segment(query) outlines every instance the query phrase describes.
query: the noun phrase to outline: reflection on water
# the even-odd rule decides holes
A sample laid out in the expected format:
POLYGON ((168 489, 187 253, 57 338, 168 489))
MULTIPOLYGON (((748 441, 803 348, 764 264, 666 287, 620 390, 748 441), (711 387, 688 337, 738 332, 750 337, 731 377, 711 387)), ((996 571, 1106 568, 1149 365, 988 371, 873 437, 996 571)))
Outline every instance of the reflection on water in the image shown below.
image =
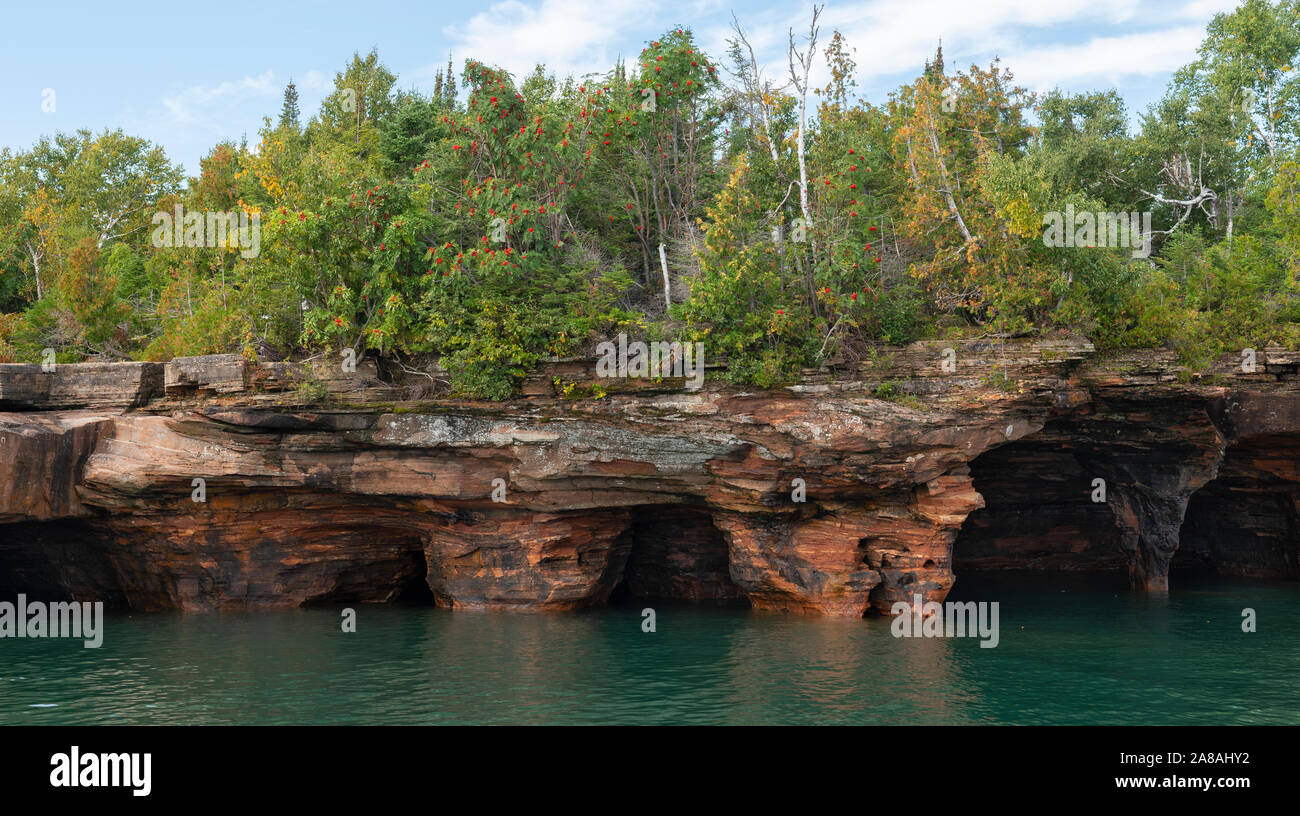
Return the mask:
POLYGON ((676 724, 823 723, 1300 723, 1300 587, 1294 584, 1215 581, 1182 587, 1166 598, 1128 593, 1109 584, 1001 575, 960 580, 951 599, 1000 602, 1000 646, 981 650, 978 639, 894 639, 887 619, 822 620, 659 603, 657 633, 642 633, 640 607, 575 614, 524 615, 457 613, 425 608, 360 607, 357 634, 342 633, 337 609, 247 614, 117 616, 108 618, 103 648, 83 649, 79 640, 0 640, 0 723, 653 723, 676 724), (1258 632, 1241 633, 1241 609, 1257 610, 1258 632))

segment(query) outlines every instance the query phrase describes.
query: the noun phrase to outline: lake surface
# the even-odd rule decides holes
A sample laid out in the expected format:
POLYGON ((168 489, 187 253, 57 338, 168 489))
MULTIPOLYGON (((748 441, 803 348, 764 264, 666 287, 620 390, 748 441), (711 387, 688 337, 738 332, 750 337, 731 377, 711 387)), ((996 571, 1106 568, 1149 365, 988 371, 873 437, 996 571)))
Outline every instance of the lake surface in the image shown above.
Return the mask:
POLYGON ((641 606, 568 614, 483 614, 414 607, 357 606, 357 633, 343 633, 338 608, 238 614, 108 616, 101 649, 85 649, 79 640, 0 639, 0 724, 962 724, 1298 724, 1300 715, 1300 583, 1211 580, 1183 582, 1166 598, 1129 593, 1111 582, 1004 574, 960 578, 950 600, 999 601, 1000 641, 996 648, 980 648, 978 638, 904 639, 893 637, 889 619, 826 620, 656 603, 656 633, 642 632, 641 606), (1257 613, 1257 632, 1242 633, 1244 607, 1257 613))

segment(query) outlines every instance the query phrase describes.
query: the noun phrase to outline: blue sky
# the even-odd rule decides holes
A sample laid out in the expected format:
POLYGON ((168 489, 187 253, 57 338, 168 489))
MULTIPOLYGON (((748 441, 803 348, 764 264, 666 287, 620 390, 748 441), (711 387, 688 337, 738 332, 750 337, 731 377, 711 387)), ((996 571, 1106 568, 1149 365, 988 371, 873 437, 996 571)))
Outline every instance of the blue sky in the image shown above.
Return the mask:
MULTIPOLYGON (((811 5, 763 0, 509 0, 474 3, 318 0, 308 3, 222 1, 137 6, 52 0, 8 7, 0 45, 0 145, 17 149, 58 130, 118 128, 164 145, 170 157, 195 173, 199 157, 222 139, 254 138, 263 116, 277 116, 284 86, 292 76, 299 88, 305 117, 311 114, 353 52, 375 47, 402 87, 428 89, 450 51, 458 68, 469 55, 522 74, 539 60, 562 74, 606 70, 619 55, 633 55, 664 29, 688 24, 709 53, 720 58, 734 9, 773 77, 783 77, 786 30, 806 31, 811 5), (42 109, 45 89, 53 89, 53 112, 42 109)), ((1021 84, 1035 90, 1117 88, 1137 112, 1159 97, 1172 71, 1193 59, 1205 25, 1214 14, 1237 6, 1232 0, 826 0, 822 42, 838 27, 856 52, 860 96, 875 103, 916 74, 941 37, 949 69, 1000 57, 1021 84)))

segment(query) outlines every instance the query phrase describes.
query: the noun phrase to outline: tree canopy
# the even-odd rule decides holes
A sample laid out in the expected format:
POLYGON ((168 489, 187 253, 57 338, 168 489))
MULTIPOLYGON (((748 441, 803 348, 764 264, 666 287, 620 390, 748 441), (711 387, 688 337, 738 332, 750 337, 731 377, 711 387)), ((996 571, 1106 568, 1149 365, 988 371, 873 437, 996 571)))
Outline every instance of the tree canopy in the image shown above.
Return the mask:
POLYGON ((912 81, 875 103, 856 98, 854 45, 813 18, 807 32, 790 32, 788 66, 761 66, 738 19, 722 61, 702 52, 690 27, 678 26, 600 75, 557 77, 541 66, 519 78, 477 57, 439 72, 432 94, 402 88, 375 50, 354 54, 315 113, 302 110, 292 81, 252 144, 217 143, 187 180, 158 146, 116 130, 56 134, 25 149, 0 151, 0 359, 33 361, 52 348, 61 360, 154 358, 224 351, 282 358, 352 349, 395 359, 438 358, 456 394, 500 400, 545 356, 575 354, 618 332, 702 342, 735 381, 767 386, 796 379, 800 369, 868 355, 876 346, 938 336, 1064 331, 1085 333, 1102 348, 1169 347, 1193 364, 1229 348, 1300 343, 1297 279, 1300 267, 1300 0, 1248 0, 1211 20, 1195 61, 1174 74, 1162 99, 1133 118, 1115 90, 1034 95, 1017 85, 1011 65, 951 67, 939 48, 912 81), (1146 247, 1111 240, 1116 216, 1150 218, 1146 247), (255 252, 233 232, 216 242, 206 225, 226 215, 260 233, 255 252), (1069 241, 1047 241, 1044 226, 1062 213, 1087 214, 1085 229, 1068 224, 1069 241), (160 246, 152 236, 160 215, 180 215, 183 242, 160 246), (826 86, 808 87, 816 60, 826 63, 826 86))

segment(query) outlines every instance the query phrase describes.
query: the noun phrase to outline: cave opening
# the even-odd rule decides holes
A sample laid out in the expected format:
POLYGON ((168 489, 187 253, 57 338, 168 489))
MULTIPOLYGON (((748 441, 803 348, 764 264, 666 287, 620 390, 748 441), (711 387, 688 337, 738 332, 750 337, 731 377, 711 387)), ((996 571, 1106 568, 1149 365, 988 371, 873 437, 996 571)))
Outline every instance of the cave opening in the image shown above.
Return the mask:
POLYGON ((634 606, 649 601, 683 602, 749 608, 748 596, 732 581, 729 570, 729 554, 726 539, 713 522, 711 513, 706 508, 671 505, 658 505, 634 508, 628 532, 629 550, 620 579, 611 592, 609 602, 611 606, 634 606))
POLYGON ((338 570, 333 559, 319 562, 308 569, 320 569, 322 574, 321 588, 301 602, 304 607, 327 606, 345 603, 383 603, 405 606, 435 606, 435 596, 428 584, 428 564, 422 536, 416 532, 386 527, 361 527, 336 530, 326 534, 318 529, 313 532, 314 546, 326 545, 337 554, 353 554, 343 560, 348 566, 338 570))
POLYGON ((92 522, 81 520, 57 520, 41 522, 22 522, 0 526, 0 599, 13 600, 20 594, 33 601, 53 602, 76 601, 103 602, 108 609, 126 608, 127 604, 116 570, 106 556, 101 534, 92 522))
POLYGON ((1221 575, 1248 578, 1300 579, 1300 519, 1300 435, 1259 435, 1235 442, 1227 450, 1216 477, 1190 496, 1179 535, 1180 542, 1169 569, 1185 576, 1221 575))
POLYGON ((1058 580, 1066 575, 1107 585, 1127 586, 1127 558, 1121 547, 1122 532, 1108 503, 1094 501, 1094 475, 1076 459, 1065 433, 1055 431, 1050 424, 1043 431, 991 450, 973 459, 970 466, 974 487, 983 497, 985 506, 966 517, 953 545, 952 564, 957 589, 975 579, 987 582, 1000 575, 1002 584, 1014 573, 1029 578, 1058 580))
POLYGON ((403 582, 398 585, 397 592, 392 599, 392 603, 403 606, 413 606, 430 607, 436 605, 436 598, 428 583, 427 576, 428 570, 425 552, 421 546, 419 550, 411 553, 412 569, 403 582))

